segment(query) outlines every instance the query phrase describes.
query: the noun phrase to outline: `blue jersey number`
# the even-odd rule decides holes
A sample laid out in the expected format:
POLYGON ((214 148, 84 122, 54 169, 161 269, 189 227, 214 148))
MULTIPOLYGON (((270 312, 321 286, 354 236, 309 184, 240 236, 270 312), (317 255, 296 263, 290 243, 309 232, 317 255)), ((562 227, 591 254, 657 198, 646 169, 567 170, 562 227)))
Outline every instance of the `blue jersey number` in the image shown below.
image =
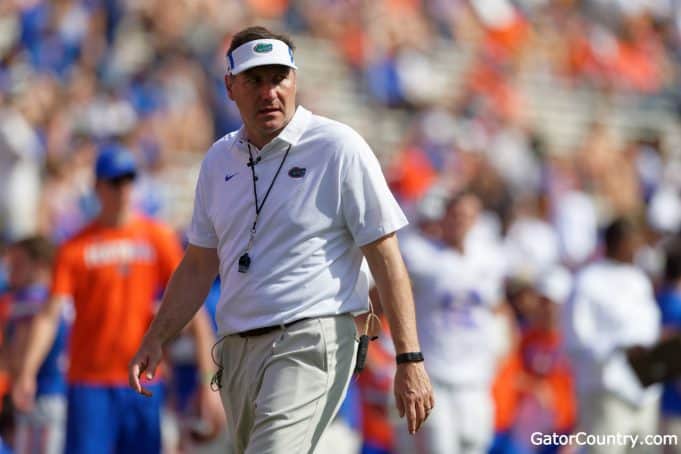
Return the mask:
POLYGON ((474 308, 482 303, 482 299, 479 293, 473 289, 469 291, 455 294, 450 292, 446 292, 441 299, 441 307, 443 314, 443 319, 446 324, 473 328, 477 327, 473 314, 474 308))

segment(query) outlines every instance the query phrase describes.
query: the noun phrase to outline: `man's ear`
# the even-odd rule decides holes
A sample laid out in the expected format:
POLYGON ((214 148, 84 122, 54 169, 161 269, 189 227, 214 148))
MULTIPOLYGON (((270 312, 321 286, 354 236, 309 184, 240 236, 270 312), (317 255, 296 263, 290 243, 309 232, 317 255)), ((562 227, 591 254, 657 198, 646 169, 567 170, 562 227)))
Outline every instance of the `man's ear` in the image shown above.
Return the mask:
POLYGON ((232 100, 234 100, 233 93, 232 95, 233 76, 229 74, 225 74, 224 78, 226 90, 227 90, 228 97, 232 100))

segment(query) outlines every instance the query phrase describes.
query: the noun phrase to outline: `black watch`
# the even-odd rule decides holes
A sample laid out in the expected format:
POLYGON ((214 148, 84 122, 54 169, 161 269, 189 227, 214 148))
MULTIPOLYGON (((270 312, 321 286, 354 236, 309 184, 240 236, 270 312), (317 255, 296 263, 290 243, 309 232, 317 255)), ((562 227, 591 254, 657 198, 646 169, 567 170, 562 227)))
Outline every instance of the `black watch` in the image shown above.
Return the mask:
POLYGON ((409 352, 396 355, 396 363, 399 364, 413 362, 420 362, 424 361, 424 358, 422 352, 409 352))

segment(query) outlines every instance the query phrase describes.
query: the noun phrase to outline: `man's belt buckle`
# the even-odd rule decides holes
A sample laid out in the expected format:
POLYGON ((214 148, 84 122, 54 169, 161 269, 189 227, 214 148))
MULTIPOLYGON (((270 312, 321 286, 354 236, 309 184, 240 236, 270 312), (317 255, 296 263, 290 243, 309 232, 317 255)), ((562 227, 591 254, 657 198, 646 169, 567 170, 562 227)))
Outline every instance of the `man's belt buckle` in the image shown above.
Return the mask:
POLYGON ((289 327, 294 324, 308 319, 307 318, 303 318, 288 323, 283 325, 277 325, 265 327, 257 328, 237 333, 242 338, 262 336, 271 333, 280 329, 289 327))

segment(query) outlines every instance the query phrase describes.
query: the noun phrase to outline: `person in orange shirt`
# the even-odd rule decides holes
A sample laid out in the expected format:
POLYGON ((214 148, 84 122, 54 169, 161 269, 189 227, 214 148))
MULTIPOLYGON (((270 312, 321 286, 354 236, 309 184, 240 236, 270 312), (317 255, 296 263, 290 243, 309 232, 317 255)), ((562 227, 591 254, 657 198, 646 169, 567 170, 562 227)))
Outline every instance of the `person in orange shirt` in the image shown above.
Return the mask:
MULTIPOLYGON (((536 300, 531 311, 527 314, 520 344, 523 367, 522 392, 519 413, 516 418, 515 436, 531 449, 529 441, 531 432, 566 434, 572 433, 576 420, 577 404, 570 361, 563 348, 562 333, 560 326, 560 306, 568 299, 572 286, 572 277, 566 269, 556 266, 541 274, 535 282, 534 289, 536 300)), ((544 453, 558 452, 560 447, 556 445, 545 445, 538 451, 544 453)))
POLYGON ((501 360, 492 387, 492 394, 495 407, 495 433, 492 445, 487 454, 518 454, 522 453, 514 437, 513 428, 517 415, 521 394, 519 385, 523 372, 522 358, 518 347, 514 345, 513 349, 501 360))
MULTIPOLYGON (((142 453, 156 453, 161 451, 160 414, 162 403, 161 383, 151 384, 152 403, 128 388, 127 367, 154 315, 155 303, 183 254, 173 231, 157 222, 134 214, 131 208, 131 193, 137 169, 133 155, 127 150, 114 144, 103 148, 97 159, 95 190, 102 208, 94 221, 59 249, 55 266, 50 300, 33 321, 25 355, 12 391, 15 405, 23 411, 32 408, 36 389, 36 373, 54 337, 61 308, 65 301, 72 300, 76 314, 71 333, 69 350, 66 452, 75 454, 108 452, 142 453)), ((210 375, 210 345, 213 339, 205 314, 199 312, 192 325, 197 343, 198 361, 203 375, 210 375)), ((205 400, 217 425, 222 414, 220 403, 209 398, 205 400)))

